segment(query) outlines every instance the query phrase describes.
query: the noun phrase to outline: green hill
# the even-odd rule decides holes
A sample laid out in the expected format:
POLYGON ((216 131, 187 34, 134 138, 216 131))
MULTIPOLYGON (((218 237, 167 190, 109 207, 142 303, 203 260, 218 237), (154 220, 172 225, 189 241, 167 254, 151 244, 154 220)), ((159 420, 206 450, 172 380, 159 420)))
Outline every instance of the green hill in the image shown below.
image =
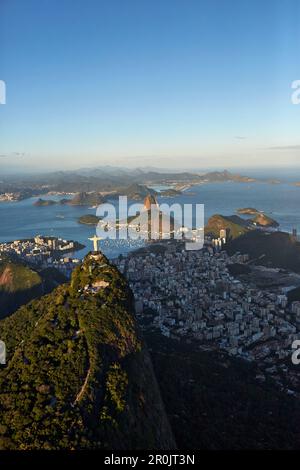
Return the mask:
POLYGON ((79 223, 87 225, 97 225, 100 219, 101 218, 94 215, 90 214, 85 215, 81 216, 78 220, 79 223))
POLYGON ((19 261, 6 258, 0 262, 0 319, 10 314, 23 304, 25 304, 31 300, 51 291, 55 287, 66 280, 62 274, 58 271, 56 269, 36 270, 19 261))
POLYGON ((26 266, 12 262, 6 261, 0 263, 0 287, 1 291, 9 292, 14 294, 25 289, 29 289, 37 285, 41 284, 42 280, 38 273, 34 271, 26 266))
POLYGON ((232 173, 225 169, 224 171, 213 171, 205 174, 200 177, 201 180, 208 182, 223 182, 227 181, 243 183, 249 183, 254 182, 257 180, 254 178, 250 177, 232 173))
POLYGON ((221 229, 226 229, 227 233, 227 239, 234 239, 248 232, 249 228, 248 227, 248 222, 241 218, 235 215, 231 216, 224 216, 217 214, 210 217, 207 224, 205 227, 205 233, 210 234, 217 238, 219 237, 221 229))
POLYGON ((176 197, 180 195, 182 195, 182 191, 172 188, 171 188, 164 190, 160 191, 159 196, 162 197, 169 197, 171 198, 176 197))
POLYGON ((229 254, 233 254, 237 252, 245 253, 249 254, 250 259, 261 265, 289 269, 296 272, 300 272, 300 243, 294 240, 290 234, 283 232, 276 232, 270 233, 259 230, 254 230, 228 243, 225 247, 229 254))
POLYGON ((119 189, 118 192, 111 196, 111 197, 116 198, 120 196, 126 196, 130 199, 135 200, 142 200, 149 195, 154 196, 156 196, 158 193, 154 190, 144 185, 143 185, 135 183, 129 186, 119 189))
MULTIPOLYGON (((233 240, 251 231, 258 231, 255 229, 264 227, 265 228, 273 227, 274 228, 279 226, 278 222, 266 215, 261 213, 257 213, 253 218, 249 219, 245 219, 236 215, 226 216, 218 214, 213 215, 208 221, 207 225, 205 227, 205 232, 207 235, 211 235, 217 238, 220 234, 220 229, 225 229, 227 232, 227 241, 233 240)), ((250 208, 242 209, 238 211, 247 211, 238 213, 249 214, 251 213, 248 211, 255 211, 255 209, 250 208)))
POLYGON ((94 192, 81 192, 77 194, 71 199, 63 199, 59 202, 64 205, 79 206, 97 206, 105 202, 105 198, 98 193, 94 192))
POLYGON ((40 198, 36 201, 35 201, 33 205, 38 207, 42 207, 51 206, 58 204, 58 202, 53 200, 47 200, 40 198))
POLYGON ((81 266, 74 271, 71 283, 59 287, 52 293, 21 308, 10 317, 0 322, 0 336, 7 344, 8 366, 0 371, 0 449, 7 449, 147 449, 174 449, 176 445, 167 419, 148 353, 141 339, 133 312, 132 294, 125 280, 104 256, 89 255, 81 266))

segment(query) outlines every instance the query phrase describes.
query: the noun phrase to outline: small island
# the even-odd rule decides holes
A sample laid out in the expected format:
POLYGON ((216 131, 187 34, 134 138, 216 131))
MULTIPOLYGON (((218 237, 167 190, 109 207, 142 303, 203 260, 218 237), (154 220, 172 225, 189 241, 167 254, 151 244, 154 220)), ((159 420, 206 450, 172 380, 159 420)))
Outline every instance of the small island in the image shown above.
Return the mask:
POLYGON ((96 226, 101 219, 100 217, 90 214, 86 215, 84 215, 79 218, 78 221, 80 224, 91 225, 96 226))
POLYGON ((182 191, 181 191, 177 189, 169 188, 171 189, 168 189, 160 191, 159 196, 164 197, 174 197, 178 196, 182 194, 182 191))
POLYGON ((45 200, 40 198, 36 201, 35 201, 33 205, 39 207, 52 206, 57 204, 57 202, 53 200, 45 200))
POLYGON ((246 219, 249 223, 259 227, 267 227, 274 228, 279 226, 279 223, 275 220, 263 213, 263 212, 251 207, 246 207, 248 208, 243 208, 237 209, 237 213, 241 214, 242 215, 253 215, 254 217, 250 219, 246 219))
POLYGON ((256 215, 260 213, 261 212, 256 209, 251 207, 246 207, 248 208, 241 208, 236 211, 238 214, 247 215, 256 215))
POLYGON ((82 192, 74 195, 73 199, 64 198, 58 201, 52 200, 48 200, 40 198, 36 201, 35 201, 33 205, 39 207, 43 207, 55 205, 83 206, 91 206, 95 207, 105 202, 104 197, 100 193, 94 192, 82 192))

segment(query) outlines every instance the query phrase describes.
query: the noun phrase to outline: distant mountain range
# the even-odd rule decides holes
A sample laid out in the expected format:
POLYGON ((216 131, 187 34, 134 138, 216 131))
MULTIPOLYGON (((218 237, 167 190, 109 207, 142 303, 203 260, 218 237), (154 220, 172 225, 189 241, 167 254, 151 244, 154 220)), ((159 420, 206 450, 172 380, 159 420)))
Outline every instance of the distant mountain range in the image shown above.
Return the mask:
POLYGON ((130 185, 119 190, 115 193, 109 196, 111 198, 117 198, 120 196, 127 196, 129 200, 130 199, 135 200, 142 200, 149 195, 157 196, 158 192, 144 185, 136 183, 134 183, 130 185))
POLYGON ((9 192, 14 193, 19 193, 19 199, 49 192, 67 193, 92 192, 121 192, 126 188, 136 184, 143 185, 185 183, 191 184, 215 182, 222 182, 226 181, 247 183, 257 181, 250 177, 232 173, 227 170, 209 172, 204 174, 188 172, 161 172, 150 170, 146 171, 140 170, 131 170, 104 168, 97 168, 93 170, 69 171, 60 171, 51 173, 16 176, 5 176, 0 183, 0 194, 9 192))
MULTIPOLYGON (((47 193, 52 191, 60 193, 97 192, 120 192, 125 188, 133 184, 149 185, 154 184, 187 184, 229 182, 245 183, 262 182, 273 184, 280 184, 280 180, 267 177, 261 178, 257 178, 232 172, 228 170, 204 172, 194 171, 177 171, 163 170, 149 167, 133 169, 107 166, 92 168, 84 168, 74 171, 59 171, 44 173, 25 173, 21 175, 13 175, 7 174, 2 176, 0 183, 0 194, 7 193, 15 193, 19 200, 29 197, 47 193)), ((289 183, 299 186, 299 182, 289 183)))

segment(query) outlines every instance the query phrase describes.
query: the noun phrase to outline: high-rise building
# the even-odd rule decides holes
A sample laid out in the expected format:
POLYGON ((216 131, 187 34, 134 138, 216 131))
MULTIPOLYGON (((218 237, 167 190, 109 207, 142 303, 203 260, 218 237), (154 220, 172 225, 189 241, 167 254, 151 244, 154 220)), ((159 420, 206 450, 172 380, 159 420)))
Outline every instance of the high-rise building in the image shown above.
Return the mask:
POLYGON ((226 229, 221 229, 220 232, 220 238, 223 239, 223 237, 226 241, 226 236, 227 234, 226 229))

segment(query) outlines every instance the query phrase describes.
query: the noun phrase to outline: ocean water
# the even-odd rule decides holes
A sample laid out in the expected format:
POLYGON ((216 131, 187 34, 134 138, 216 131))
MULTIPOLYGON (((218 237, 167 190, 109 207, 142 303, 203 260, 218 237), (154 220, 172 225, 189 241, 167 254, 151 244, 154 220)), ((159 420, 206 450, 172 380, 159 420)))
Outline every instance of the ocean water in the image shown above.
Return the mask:
POLYGON ((228 182, 224 183, 215 183, 199 185, 190 189, 180 198, 182 203, 196 202, 205 204, 205 222, 214 214, 231 215, 236 214, 237 208, 251 207, 264 212, 276 220, 280 225, 280 230, 291 232, 293 228, 297 228, 300 233, 300 187, 294 186, 288 182, 277 184, 262 183, 258 182, 254 183, 237 183, 228 182))
MULTIPOLYGON (((294 227, 300 232, 300 187, 292 186, 289 181, 280 184, 258 183, 237 183, 228 182, 220 183, 202 184, 191 188, 183 193, 180 197, 158 199, 163 203, 203 203, 205 208, 205 223, 212 214, 235 215, 238 208, 247 207, 253 207, 266 213, 279 222, 281 230, 291 232, 294 227)), ((37 198, 31 198, 20 202, 6 202, 0 203, 0 241, 6 241, 30 238, 38 234, 58 237, 75 240, 85 245, 85 249, 75 254, 79 257, 84 256, 92 247, 91 242, 87 239, 95 234, 95 227, 84 225, 78 223, 78 218, 85 214, 95 214, 96 209, 84 207, 54 205, 45 207, 37 207, 33 205, 37 198)), ((121 253, 125 253, 135 248, 141 244, 124 241, 101 241, 101 248, 108 257, 114 257, 121 253)))
MULTIPOLYGON (((53 236, 68 240, 75 240, 86 246, 85 248, 75 253, 68 253, 68 256, 83 258, 92 248, 92 242, 88 240, 96 234, 96 227, 78 223, 78 219, 83 215, 90 214, 96 215, 96 209, 82 206, 55 205, 42 207, 34 206, 34 202, 39 198, 35 197, 17 202, 0 202, 0 242, 4 242, 21 239, 29 239, 36 235, 53 236)), ((110 258, 114 258, 120 254, 124 254, 133 249, 143 246, 143 242, 129 242, 125 240, 115 241, 105 240, 100 243, 102 251, 110 258)), ((51 196, 49 199, 58 201, 63 197, 51 196)))

